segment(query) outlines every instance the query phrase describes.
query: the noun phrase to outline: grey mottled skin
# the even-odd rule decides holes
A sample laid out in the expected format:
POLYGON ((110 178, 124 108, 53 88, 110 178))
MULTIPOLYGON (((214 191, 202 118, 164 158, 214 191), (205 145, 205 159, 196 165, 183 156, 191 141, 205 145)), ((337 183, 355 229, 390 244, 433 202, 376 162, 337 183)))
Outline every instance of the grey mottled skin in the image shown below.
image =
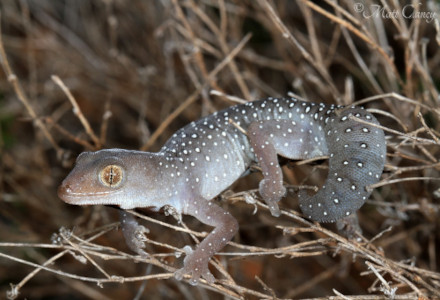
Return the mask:
MULTIPOLYGON (((316 195, 309 196, 304 192, 300 194, 300 205, 303 212, 310 219, 322 222, 333 222, 351 214, 361 207, 370 194, 365 187, 377 182, 383 170, 386 150, 383 130, 353 120, 352 116, 377 125, 377 120, 368 112, 360 108, 345 108, 299 101, 291 98, 275 99, 269 98, 231 107, 191 123, 175 133, 158 153, 111 149, 84 153, 79 156, 75 167, 59 188, 59 196, 68 203, 79 205, 104 204, 117 205, 124 209, 147 207, 158 209, 167 205, 173 207, 176 212, 190 215, 215 228, 194 250, 186 249, 185 266, 176 273, 178 280, 188 273, 192 274, 191 283, 196 284, 201 276, 212 283, 214 279, 208 268, 209 259, 229 242, 239 228, 235 219, 211 200, 244 174, 253 162, 259 162, 264 177, 259 186, 261 195, 270 208, 272 215, 279 216, 278 202, 285 194, 281 169, 277 159, 277 154, 292 159, 306 159, 329 155, 329 175, 324 185, 316 195)), ((122 213, 124 234, 130 247, 143 255, 142 244, 134 236, 136 232, 142 232, 145 228, 139 228, 135 220, 122 213)))

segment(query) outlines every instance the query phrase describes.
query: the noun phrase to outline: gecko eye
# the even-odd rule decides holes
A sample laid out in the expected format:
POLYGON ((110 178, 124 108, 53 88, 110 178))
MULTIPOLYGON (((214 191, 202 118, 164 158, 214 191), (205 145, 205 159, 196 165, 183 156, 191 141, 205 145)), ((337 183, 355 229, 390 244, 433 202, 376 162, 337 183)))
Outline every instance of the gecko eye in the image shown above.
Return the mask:
POLYGON ((100 181, 106 186, 113 188, 114 188, 118 187, 121 183, 123 178, 123 171, 121 167, 117 165, 107 165, 100 171, 99 176, 100 181))

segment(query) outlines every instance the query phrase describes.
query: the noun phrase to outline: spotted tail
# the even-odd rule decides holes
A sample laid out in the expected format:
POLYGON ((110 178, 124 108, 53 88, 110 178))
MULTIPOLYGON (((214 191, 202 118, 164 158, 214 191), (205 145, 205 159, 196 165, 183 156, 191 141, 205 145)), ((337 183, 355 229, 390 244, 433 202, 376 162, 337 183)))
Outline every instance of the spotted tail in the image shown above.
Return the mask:
POLYGON ((384 168, 386 152, 386 144, 383 130, 379 128, 351 119, 352 116, 373 124, 379 124, 374 116, 362 108, 349 108, 335 111, 325 126, 326 140, 329 153, 329 170, 327 179, 322 188, 314 196, 308 196, 303 190, 299 196, 300 206, 305 216, 319 222, 333 222, 353 213, 363 205, 371 193, 365 187, 378 182, 384 168))

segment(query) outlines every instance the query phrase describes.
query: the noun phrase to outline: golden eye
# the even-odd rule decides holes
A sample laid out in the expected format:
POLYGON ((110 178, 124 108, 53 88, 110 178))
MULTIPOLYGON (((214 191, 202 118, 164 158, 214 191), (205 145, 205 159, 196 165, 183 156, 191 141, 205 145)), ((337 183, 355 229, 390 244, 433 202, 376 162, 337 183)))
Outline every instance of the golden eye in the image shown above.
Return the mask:
POLYGON ((99 175, 100 181, 105 185, 109 187, 115 188, 119 186, 121 184, 123 177, 123 171, 121 167, 117 165, 109 165, 104 167, 101 171, 99 175))

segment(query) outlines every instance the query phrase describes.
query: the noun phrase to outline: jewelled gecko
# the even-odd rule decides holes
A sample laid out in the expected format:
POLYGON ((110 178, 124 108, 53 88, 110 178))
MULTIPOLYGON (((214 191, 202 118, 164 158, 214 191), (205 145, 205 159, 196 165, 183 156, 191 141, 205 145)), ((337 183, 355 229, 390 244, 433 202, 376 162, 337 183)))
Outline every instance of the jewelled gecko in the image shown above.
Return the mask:
MULTIPOLYGON (((379 181, 385 164, 386 146, 384 132, 378 127, 353 119, 355 117, 371 124, 379 124, 374 116, 362 108, 309 103, 292 98, 269 98, 230 107, 191 123, 177 131, 157 153, 112 149, 81 153, 78 157, 74 168, 58 189, 59 198, 70 204, 81 205, 115 205, 123 209, 147 207, 157 210, 166 206, 172 207, 177 213, 190 215, 215 229, 193 250, 187 250, 183 268, 176 272, 176 278, 180 279, 186 274, 191 274, 191 283, 196 285, 201 276, 211 283, 215 280, 208 268, 209 259, 227 244, 238 231, 238 223, 233 216, 211 200, 218 195, 247 172, 252 163, 258 162, 264 176, 259 185, 259 191, 274 217, 280 215, 278 203, 286 193, 281 169, 277 159, 278 155, 291 159, 308 159, 329 155, 329 167, 327 181, 313 197, 304 192, 299 193, 300 208, 306 217, 319 222, 333 222, 356 212, 364 203, 371 193, 366 187, 379 181)), ((128 245, 133 250, 144 255, 143 243, 135 237, 140 227, 132 216, 122 211, 122 229, 128 245)))

